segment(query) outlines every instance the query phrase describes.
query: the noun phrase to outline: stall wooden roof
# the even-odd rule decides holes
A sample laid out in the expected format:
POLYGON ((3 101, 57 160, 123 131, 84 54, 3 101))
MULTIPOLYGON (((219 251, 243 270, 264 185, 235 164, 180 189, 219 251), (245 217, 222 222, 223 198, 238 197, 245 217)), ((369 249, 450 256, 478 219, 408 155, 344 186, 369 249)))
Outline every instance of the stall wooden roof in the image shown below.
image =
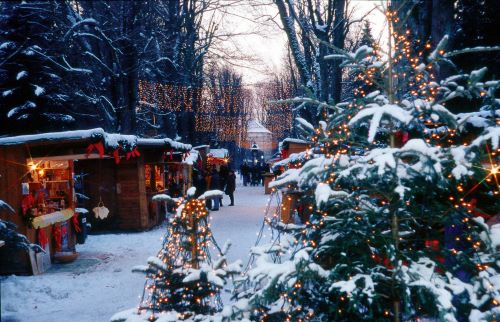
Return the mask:
POLYGON ((63 144, 66 143, 94 143, 102 141, 106 150, 114 150, 120 146, 128 150, 138 147, 150 147, 171 149, 178 151, 186 152, 191 150, 191 145, 174 141, 168 138, 155 139, 145 138, 141 138, 134 135, 129 135, 114 133, 107 133, 101 128, 94 129, 58 132, 52 132, 36 134, 7 137, 0 138, 0 146, 27 145, 34 146, 38 146, 55 143, 63 144))

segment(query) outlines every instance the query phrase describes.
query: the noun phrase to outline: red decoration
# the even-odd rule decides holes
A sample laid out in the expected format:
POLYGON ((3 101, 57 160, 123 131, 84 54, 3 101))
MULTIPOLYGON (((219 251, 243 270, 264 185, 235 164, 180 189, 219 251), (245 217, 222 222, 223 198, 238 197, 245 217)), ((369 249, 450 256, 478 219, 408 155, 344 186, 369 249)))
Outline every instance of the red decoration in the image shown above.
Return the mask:
POLYGON ((132 151, 126 153, 126 160, 128 160, 132 157, 139 157, 140 155, 140 154, 138 150, 136 146, 132 151))
POLYGON ((91 144, 89 145, 86 150, 86 156, 90 155, 96 149, 101 159, 104 155, 104 147, 102 142, 97 142, 99 143, 91 144))
POLYGON ((425 240, 425 247, 431 249, 433 251, 437 251, 439 250, 439 246, 440 244, 439 240, 425 240))
POLYGON ((403 145, 408 141, 409 137, 409 136, 408 132, 403 131, 400 131, 396 132, 395 136, 398 142, 400 142, 401 145, 403 145))
MULTIPOLYGON (((438 252, 440 249, 440 241, 438 240, 425 240, 425 247, 431 250, 431 251, 438 252)), ((445 257, 439 255, 434 257, 435 261, 440 263, 444 265, 445 261, 445 257)), ((444 273, 443 269, 436 267, 435 270, 438 273, 444 273)))
POLYGON ((75 231, 75 232, 80 233, 81 231, 80 223, 79 223, 78 219, 79 213, 76 213, 76 211, 72 218, 72 224, 75 231))
POLYGON ((44 228, 40 228, 39 230, 38 228, 38 242, 42 248, 46 246, 48 242, 46 235, 45 230, 44 228))
POLYGON ((171 149, 170 152, 170 159, 172 162, 173 158, 173 149, 171 149))
POLYGON ((288 151, 284 149, 283 148, 280 152, 281 156, 281 159, 286 159, 288 156, 288 151))
POLYGON ((61 228, 59 224, 55 224, 54 226, 53 224, 52 231, 53 237, 55 244, 55 251, 61 251, 62 245, 62 235, 61 228))
POLYGON ((118 147, 118 148, 114 150, 112 154, 114 158, 115 162, 116 165, 117 163, 117 166, 120 162, 120 157, 119 152, 121 148, 122 147, 118 147))
POLYGON ((393 269, 393 267, 391 263, 389 258, 386 256, 384 256, 382 257, 377 254, 373 254, 372 257, 372 258, 376 263, 381 264, 387 268, 388 269, 393 269))
POLYGON ((30 194, 23 196, 23 198, 21 202, 22 211, 23 215, 26 215, 28 210, 34 206, 34 199, 32 195, 30 194))

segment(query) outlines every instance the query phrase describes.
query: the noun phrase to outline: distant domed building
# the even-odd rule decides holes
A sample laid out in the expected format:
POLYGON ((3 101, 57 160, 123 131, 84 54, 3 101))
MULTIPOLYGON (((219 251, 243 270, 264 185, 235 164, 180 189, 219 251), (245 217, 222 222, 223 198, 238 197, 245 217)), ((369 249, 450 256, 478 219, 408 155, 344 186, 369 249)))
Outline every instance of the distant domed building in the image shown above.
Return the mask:
POLYGON ((242 146, 247 149, 251 149, 253 144, 257 144, 258 148, 263 152, 265 160, 272 156, 273 151, 277 148, 277 143, 272 132, 271 132, 260 123, 256 120, 249 120, 247 128, 247 136, 246 140, 242 146))

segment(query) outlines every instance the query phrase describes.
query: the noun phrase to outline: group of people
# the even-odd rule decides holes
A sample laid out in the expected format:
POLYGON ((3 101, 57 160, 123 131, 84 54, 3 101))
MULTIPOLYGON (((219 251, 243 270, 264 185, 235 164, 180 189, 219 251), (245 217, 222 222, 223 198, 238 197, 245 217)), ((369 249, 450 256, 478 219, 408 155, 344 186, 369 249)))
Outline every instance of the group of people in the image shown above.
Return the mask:
MULTIPOLYGON (((220 190, 225 192, 225 194, 229 196, 230 200, 229 206, 234 206, 234 193, 236 186, 236 179, 235 172, 227 167, 228 166, 221 165, 219 169, 215 166, 203 172, 199 171, 195 177, 194 184, 197 196, 198 196, 209 190, 220 190)), ((222 198, 218 198, 211 200, 207 200, 207 207, 211 210, 217 211, 222 204, 222 198)))
POLYGON ((269 167, 266 163, 249 164, 245 161, 240 168, 240 173, 242 177, 244 186, 250 185, 253 186, 263 185, 263 174, 270 171, 269 167))

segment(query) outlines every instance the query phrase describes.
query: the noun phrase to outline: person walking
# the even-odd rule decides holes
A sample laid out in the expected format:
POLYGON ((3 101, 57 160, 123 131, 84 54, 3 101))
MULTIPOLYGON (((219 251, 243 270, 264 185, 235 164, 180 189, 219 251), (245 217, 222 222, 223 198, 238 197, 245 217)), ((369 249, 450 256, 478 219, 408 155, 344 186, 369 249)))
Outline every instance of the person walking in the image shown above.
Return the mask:
POLYGON ((251 186, 258 186, 260 181, 260 169, 258 164, 254 164, 251 168, 250 173, 251 171, 251 186))
POLYGON ((197 173, 195 177, 194 185, 196 188, 196 195, 195 193, 196 198, 203 194, 207 189, 207 184, 202 172, 201 171, 197 171, 197 173))
POLYGON ((236 178, 235 174, 233 170, 229 170, 229 172, 227 178, 225 192, 229 197, 231 202, 229 205, 230 206, 234 206, 234 193, 236 185, 236 178))
POLYGON ((250 183, 250 168, 246 161, 241 165, 240 170, 241 174, 243 178, 243 185, 246 186, 250 183))
MULTIPOLYGON (((205 183, 205 191, 213 189, 212 188, 212 183, 211 170, 209 167, 206 172, 204 177, 205 183)), ((212 209, 212 205, 213 203, 211 199, 206 199, 206 206, 208 209, 212 209)))
MULTIPOLYGON (((222 165, 221 164, 219 173, 220 181, 219 190, 224 191, 226 185, 229 168, 227 165, 222 165)), ((221 207, 222 205, 222 198, 221 200, 221 207)))

